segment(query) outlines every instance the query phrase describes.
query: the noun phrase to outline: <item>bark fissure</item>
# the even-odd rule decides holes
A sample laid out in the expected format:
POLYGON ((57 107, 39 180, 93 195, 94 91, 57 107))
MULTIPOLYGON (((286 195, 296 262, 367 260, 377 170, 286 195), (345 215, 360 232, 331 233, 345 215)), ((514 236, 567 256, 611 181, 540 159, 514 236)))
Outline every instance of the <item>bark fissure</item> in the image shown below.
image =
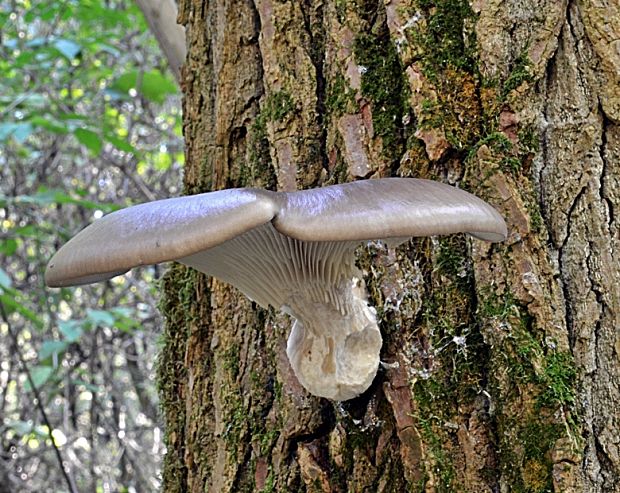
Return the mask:
POLYGON ((303 431, 298 434, 291 435, 287 438, 288 442, 289 458, 293 458, 300 444, 308 444, 316 441, 321 442, 325 440, 333 430, 336 424, 336 417, 330 405, 329 404, 321 407, 320 418, 319 425, 311 431, 303 431))
MULTIPOLYGON (((600 181, 599 193, 601 198, 605 203, 607 207, 607 222, 608 234, 611 234, 611 228, 614 221, 614 206, 612 198, 607 195, 606 182, 610 179, 609 168, 609 161, 607 156, 608 150, 608 143, 607 134, 612 124, 606 115, 604 109, 599 101, 598 111, 601 117, 601 123, 602 127, 601 132, 601 144, 599 153, 602 161, 602 167, 600 181)), ((614 246, 612 242, 611 246, 612 250, 612 257, 614 250, 614 246)))
MULTIPOLYGON (((587 277, 589 284, 589 288, 595 296, 596 301, 599 309, 598 317, 592 321, 594 325, 594 332, 593 343, 595 347, 599 345, 601 339, 600 334, 605 304, 603 297, 603 293, 597 287, 597 283, 595 277, 596 267, 592 266, 593 258, 593 252, 595 249, 595 245, 590 241, 588 241, 588 250, 586 254, 585 263, 588 273, 587 277)), ((594 352, 594 366, 591 371, 586 373, 586 375, 596 378, 596 374, 601 365, 599 361, 599 355, 597 351, 594 352)))
POLYGON ((320 133, 318 140, 320 158, 323 169, 329 170, 329 159, 327 153, 327 129, 325 121, 326 111, 326 93, 327 83, 324 71, 325 59, 325 46, 326 38, 324 13, 325 7, 322 3, 315 5, 311 0, 305 0, 301 5, 302 15, 303 13, 305 27, 310 39, 308 50, 308 55, 314 67, 315 71, 316 84, 315 88, 316 106, 316 113, 317 123, 320 129, 320 133))

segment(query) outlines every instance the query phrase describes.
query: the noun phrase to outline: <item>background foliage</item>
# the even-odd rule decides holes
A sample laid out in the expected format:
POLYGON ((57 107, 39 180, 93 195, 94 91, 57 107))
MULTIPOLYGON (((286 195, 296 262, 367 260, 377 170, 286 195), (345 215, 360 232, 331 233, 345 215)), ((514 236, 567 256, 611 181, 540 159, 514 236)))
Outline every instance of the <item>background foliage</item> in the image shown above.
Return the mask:
POLYGON ((0 1, 0 232, 0 491, 150 491, 159 487, 159 462, 163 451, 161 424, 153 381, 159 319, 155 309, 157 268, 143 269, 106 283, 74 289, 46 290, 43 281, 44 265, 54 251, 85 224, 119 207, 176 194, 183 160, 179 97, 174 83, 137 7, 131 2, 94 0, 51 1, 0 1), (65 474, 59 463, 59 454, 65 464, 65 474))

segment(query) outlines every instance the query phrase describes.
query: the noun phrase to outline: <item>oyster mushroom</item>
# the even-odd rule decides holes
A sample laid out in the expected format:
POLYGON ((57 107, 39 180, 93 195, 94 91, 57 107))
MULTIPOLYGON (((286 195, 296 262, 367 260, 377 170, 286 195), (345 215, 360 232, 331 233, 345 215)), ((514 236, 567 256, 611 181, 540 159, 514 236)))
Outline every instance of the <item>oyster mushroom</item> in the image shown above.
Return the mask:
POLYGON ((382 340, 374 308, 368 304, 364 282, 355 262, 354 251, 363 241, 380 239, 396 244, 416 236, 442 235, 465 232, 485 241, 503 241, 507 233, 505 222, 495 209, 474 195, 446 184, 421 179, 388 178, 362 181, 294 192, 274 192, 256 189, 231 189, 146 203, 114 212, 94 222, 64 245, 49 262, 45 276, 47 284, 52 287, 92 283, 119 275, 136 266, 175 260, 229 283, 263 307, 272 306, 289 314, 295 319, 287 344, 287 354, 292 367, 301 384, 312 394, 335 400, 347 400, 359 395, 369 387, 377 371, 382 340))

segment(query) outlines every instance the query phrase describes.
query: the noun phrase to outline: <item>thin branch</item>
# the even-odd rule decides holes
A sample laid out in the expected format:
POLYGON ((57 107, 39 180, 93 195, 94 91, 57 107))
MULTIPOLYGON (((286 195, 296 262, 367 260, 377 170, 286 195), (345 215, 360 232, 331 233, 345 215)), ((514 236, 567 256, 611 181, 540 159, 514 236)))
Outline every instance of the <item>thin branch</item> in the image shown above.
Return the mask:
POLYGON ((62 455, 60 450, 56 444, 52 432, 52 427, 42 403, 41 396, 38 389, 35 384, 30 372, 28 365, 21 352, 16 334, 14 333, 3 304, 0 300, 0 316, 7 326, 10 338, 15 352, 25 373, 35 398, 36 404, 48 431, 48 437, 51 442, 58 462, 64 478, 71 493, 78 493, 65 467, 62 455))

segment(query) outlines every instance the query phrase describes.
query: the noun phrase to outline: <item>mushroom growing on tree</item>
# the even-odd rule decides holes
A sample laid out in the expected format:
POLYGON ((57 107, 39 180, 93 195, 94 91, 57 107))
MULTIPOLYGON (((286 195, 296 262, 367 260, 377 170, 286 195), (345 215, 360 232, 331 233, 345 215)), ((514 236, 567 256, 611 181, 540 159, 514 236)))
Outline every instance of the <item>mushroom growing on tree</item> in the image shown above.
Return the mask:
POLYGON ((402 178, 387 178, 349 183, 293 192, 275 192, 257 189, 232 189, 151 202, 116 211, 94 222, 65 244, 50 260, 45 275, 46 283, 53 287, 92 283, 122 274, 136 266, 175 260, 229 283, 263 307, 270 305, 287 313, 295 319, 287 342, 287 355, 298 380, 312 394, 335 400, 346 400, 358 396, 369 387, 377 371, 382 340, 374 308, 368 304, 364 281, 355 263, 354 251, 363 241, 381 239, 396 245, 412 237, 466 232, 479 239, 496 242, 506 239, 507 232, 504 220, 494 208, 472 194, 448 185, 427 180, 402 178))

